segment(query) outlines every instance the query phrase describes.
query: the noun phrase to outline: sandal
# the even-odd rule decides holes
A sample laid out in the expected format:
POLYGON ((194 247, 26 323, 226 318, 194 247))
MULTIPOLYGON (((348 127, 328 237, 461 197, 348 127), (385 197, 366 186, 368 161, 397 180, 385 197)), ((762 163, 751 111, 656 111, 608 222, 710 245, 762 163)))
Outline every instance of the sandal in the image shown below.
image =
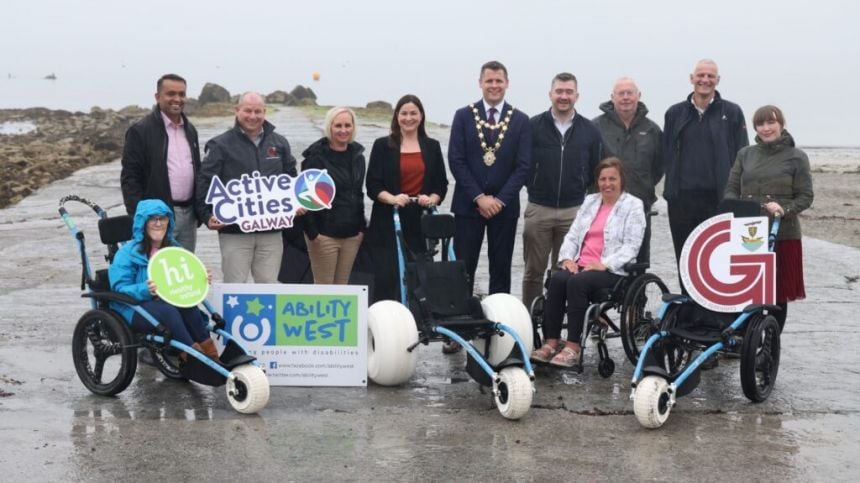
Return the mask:
POLYGON ((562 350, 557 353, 549 362, 550 365, 566 368, 577 366, 580 360, 580 352, 570 347, 565 346, 562 350))
POLYGON ((530 360, 535 362, 544 363, 548 363, 552 358, 558 351, 559 347, 552 347, 551 345, 544 343, 540 348, 533 351, 530 355, 530 360))

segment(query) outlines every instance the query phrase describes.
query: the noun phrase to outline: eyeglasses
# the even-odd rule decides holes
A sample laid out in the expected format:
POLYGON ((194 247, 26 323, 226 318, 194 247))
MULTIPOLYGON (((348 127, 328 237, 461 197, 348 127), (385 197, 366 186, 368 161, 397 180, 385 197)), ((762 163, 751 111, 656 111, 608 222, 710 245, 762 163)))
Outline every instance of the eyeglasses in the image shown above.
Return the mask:
POLYGON ((170 219, 166 216, 152 216, 148 218, 147 222, 155 225, 162 224, 167 224, 169 220, 170 219))

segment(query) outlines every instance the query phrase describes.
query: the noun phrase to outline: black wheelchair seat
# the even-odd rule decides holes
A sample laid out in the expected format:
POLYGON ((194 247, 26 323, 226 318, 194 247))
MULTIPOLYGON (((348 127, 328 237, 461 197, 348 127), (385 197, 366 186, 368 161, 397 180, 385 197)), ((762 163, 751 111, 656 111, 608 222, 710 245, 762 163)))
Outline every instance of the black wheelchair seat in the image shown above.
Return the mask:
POLYGON ((454 237, 455 231, 455 225, 454 216, 450 214, 435 214, 421 217, 421 226, 424 237, 433 240, 450 239, 454 237))
POLYGON ((464 262, 460 261, 418 261, 409 263, 406 267, 407 285, 410 289, 409 304, 417 321, 428 322, 430 318, 433 323, 442 326, 453 326, 462 327, 491 324, 484 316, 479 300, 470 294, 469 277, 464 262))

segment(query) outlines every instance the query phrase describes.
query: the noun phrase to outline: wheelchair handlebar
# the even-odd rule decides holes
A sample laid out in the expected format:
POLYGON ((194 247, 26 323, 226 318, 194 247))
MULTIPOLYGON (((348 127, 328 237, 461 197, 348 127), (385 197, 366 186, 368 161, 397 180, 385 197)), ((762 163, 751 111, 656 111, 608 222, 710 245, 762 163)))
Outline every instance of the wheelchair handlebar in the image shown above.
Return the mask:
POLYGON ((74 195, 66 195, 59 200, 59 211, 61 215, 67 214, 67 210, 65 208, 65 204, 70 201, 75 201, 84 204, 90 208, 101 218, 107 217, 107 214, 100 206, 93 202, 85 198, 74 195))

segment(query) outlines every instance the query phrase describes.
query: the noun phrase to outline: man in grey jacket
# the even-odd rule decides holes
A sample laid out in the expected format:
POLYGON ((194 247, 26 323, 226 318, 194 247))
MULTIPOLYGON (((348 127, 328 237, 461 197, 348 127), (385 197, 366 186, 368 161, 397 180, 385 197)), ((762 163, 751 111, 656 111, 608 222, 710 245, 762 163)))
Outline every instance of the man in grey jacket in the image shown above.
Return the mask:
POLYGON ((261 94, 250 92, 241 95, 235 110, 237 124, 231 129, 207 142, 197 185, 196 203, 209 229, 218 230, 224 283, 245 283, 250 273, 256 283, 277 283, 283 251, 282 235, 279 229, 243 233, 236 224, 224 225, 213 214, 213 209, 205 201, 213 177, 217 175, 223 183, 257 172, 264 177, 283 174, 297 176, 296 163, 286 138, 274 132, 275 126, 265 120, 266 107, 261 94))
MULTIPOLYGON (((634 80, 628 77, 622 77, 615 82, 610 100, 599 105, 604 113, 593 120, 602 134, 604 146, 604 157, 620 157, 625 169, 627 180, 626 191, 640 199, 647 213, 657 198, 655 188, 663 175, 663 162, 661 148, 661 130, 657 124, 647 117, 648 109, 641 101, 641 94, 634 80)), ((646 231, 643 241, 643 248, 640 253, 639 262, 649 263, 650 227, 646 231)))

